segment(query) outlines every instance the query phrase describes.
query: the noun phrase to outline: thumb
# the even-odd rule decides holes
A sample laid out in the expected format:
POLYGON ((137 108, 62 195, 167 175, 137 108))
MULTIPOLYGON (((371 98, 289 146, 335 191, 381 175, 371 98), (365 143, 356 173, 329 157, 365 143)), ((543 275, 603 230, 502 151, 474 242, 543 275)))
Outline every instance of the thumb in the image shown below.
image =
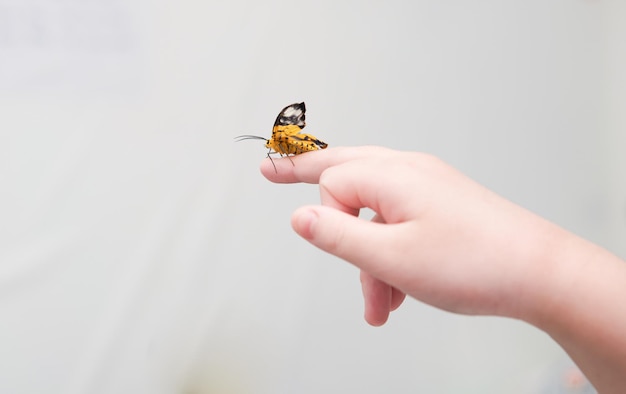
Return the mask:
POLYGON ((390 225, 363 220, 339 210, 324 206, 306 206, 298 209, 293 213, 291 221, 293 229, 301 236, 314 245, 323 250, 347 261, 375 276, 382 274, 381 280, 394 280, 393 267, 397 267, 398 261, 395 255, 398 248, 393 246, 399 242, 397 227, 401 225, 390 225))

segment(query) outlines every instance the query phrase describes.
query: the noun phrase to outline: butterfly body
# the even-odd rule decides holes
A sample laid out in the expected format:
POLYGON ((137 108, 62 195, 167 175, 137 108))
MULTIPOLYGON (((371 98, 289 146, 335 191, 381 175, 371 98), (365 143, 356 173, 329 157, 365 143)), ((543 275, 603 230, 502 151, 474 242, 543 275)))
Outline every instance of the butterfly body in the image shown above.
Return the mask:
POLYGON ((277 117, 274 124, 271 137, 268 139, 258 136, 250 135, 244 135, 236 137, 239 141, 246 139, 260 139, 266 141, 265 147, 269 149, 267 156, 272 160, 270 154, 277 153, 282 156, 298 155, 303 153, 320 149, 325 149, 328 145, 324 142, 318 139, 313 135, 301 133, 301 130, 306 126, 305 117, 306 108, 304 102, 289 105, 282 110, 277 117))

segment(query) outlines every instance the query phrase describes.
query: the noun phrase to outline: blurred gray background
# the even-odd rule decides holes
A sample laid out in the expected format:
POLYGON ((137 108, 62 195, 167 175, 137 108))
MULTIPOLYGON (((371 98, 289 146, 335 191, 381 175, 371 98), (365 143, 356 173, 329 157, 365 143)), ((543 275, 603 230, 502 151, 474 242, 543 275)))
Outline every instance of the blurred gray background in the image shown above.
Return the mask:
POLYGON ((457 316, 408 299, 381 329, 370 327, 362 320, 362 302, 357 269, 317 250, 291 232, 290 213, 299 206, 319 202, 315 185, 271 185, 257 170, 266 152, 261 141, 232 142, 240 133, 268 136, 277 113, 289 103, 307 102, 307 131, 334 146, 371 145, 434 153, 501 195, 624 257, 626 252, 626 188, 624 181, 626 135, 626 4, 618 0, 444 1, 179 1, 0 1, 0 393, 552 393, 567 385, 559 374, 566 355, 547 335, 524 323, 500 318, 457 316))

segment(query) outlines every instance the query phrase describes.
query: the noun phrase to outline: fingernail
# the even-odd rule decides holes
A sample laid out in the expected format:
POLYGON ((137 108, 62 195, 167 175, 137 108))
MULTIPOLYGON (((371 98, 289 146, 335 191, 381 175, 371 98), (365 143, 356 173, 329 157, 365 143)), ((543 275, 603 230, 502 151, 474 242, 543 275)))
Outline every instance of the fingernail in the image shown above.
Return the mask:
POLYGON ((294 214, 293 226, 297 233, 301 236, 306 239, 312 239, 314 232, 314 228, 319 218, 318 213, 312 209, 308 208, 302 208, 294 214))

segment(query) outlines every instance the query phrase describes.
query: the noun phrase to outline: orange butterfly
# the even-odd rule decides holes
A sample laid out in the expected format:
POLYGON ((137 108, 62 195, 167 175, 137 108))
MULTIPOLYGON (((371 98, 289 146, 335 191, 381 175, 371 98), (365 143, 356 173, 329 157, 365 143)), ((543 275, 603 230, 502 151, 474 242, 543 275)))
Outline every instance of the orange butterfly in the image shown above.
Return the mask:
POLYGON ((306 110, 304 102, 292 104, 284 108, 277 117, 274 123, 271 137, 268 139, 258 136, 250 135, 242 135, 234 138, 238 141, 249 139, 258 139, 266 141, 265 145, 269 150, 266 156, 271 160, 276 172, 276 167, 270 155, 276 153, 282 156, 298 155, 307 152, 325 148, 329 145, 319 140, 313 135, 301 133, 306 124, 305 119, 305 114, 306 110))

